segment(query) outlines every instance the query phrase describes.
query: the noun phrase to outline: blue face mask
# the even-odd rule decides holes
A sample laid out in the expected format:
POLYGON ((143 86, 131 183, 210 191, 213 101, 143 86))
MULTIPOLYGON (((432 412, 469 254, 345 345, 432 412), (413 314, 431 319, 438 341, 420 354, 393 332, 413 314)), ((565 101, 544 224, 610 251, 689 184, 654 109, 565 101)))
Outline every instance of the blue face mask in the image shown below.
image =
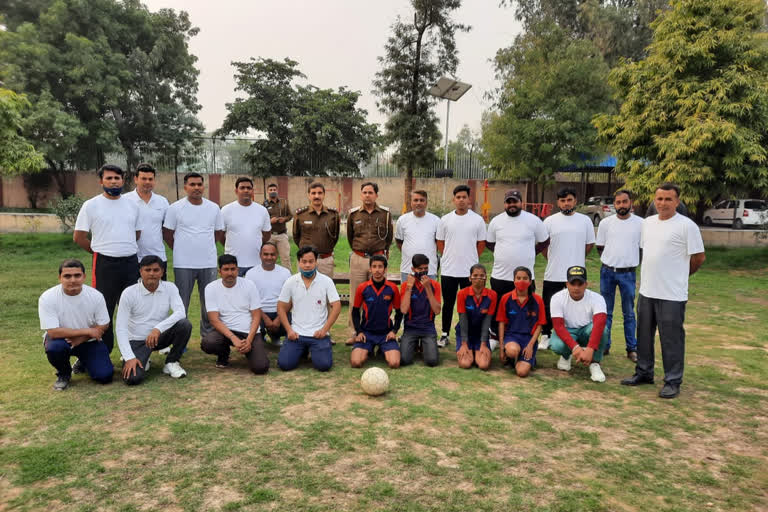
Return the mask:
POLYGON ((123 187, 116 187, 112 188, 108 187, 103 187, 104 192, 106 192, 109 196, 116 197, 120 195, 122 191, 123 187))
POLYGON ((308 271, 300 270, 301 275, 305 278, 311 278, 315 275, 316 271, 316 269, 312 269, 314 270, 308 271))

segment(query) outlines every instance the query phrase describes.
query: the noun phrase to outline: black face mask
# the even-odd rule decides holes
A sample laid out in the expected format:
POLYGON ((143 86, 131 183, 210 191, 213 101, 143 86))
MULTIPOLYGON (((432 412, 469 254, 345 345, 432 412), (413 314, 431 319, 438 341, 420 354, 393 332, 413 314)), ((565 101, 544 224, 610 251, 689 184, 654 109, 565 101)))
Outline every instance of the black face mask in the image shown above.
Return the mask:
POLYGON ((565 215, 569 215, 573 213, 575 209, 573 208, 569 208, 571 209, 564 209, 560 211, 565 215))
POLYGON ((424 271, 422 272, 414 272, 414 275, 417 280, 420 280, 422 277, 427 275, 428 273, 428 271, 424 271))
POLYGON ((114 197, 120 196, 120 195, 122 191, 123 187, 109 187, 103 186, 103 188, 104 192, 108 194, 109 196, 114 197))
POLYGON ((616 210, 619 215, 621 216, 625 216, 629 213, 630 209, 631 208, 620 208, 616 210))
POLYGON ((509 211, 511 210, 505 208, 505 210, 508 216, 513 217, 519 216, 521 211, 520 207, 513 211, 509 211))
POLYGON ((269 194, 268 194, 270 198, 274 198, 278 197, 278 193, 276 192, 269 192, 269 194))

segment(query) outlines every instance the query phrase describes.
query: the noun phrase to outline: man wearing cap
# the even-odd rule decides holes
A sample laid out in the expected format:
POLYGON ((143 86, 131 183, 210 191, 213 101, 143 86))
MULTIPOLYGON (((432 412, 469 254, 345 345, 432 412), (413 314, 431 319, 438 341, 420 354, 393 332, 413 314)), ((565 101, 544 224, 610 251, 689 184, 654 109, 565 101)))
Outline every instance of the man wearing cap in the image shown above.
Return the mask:
MULTIPOLYGON (((533 293, 535 289, 535 279, 533 272, 536 255, 549 245, 549 235, 541 219, 537 216, 523 210, 523 200, 520 191, 516 189, 511 189, 506 191, 504 198, 505 211, 492 219, 488 227, 486 241, 486 246, 494 255, 494 262, 490 282, 491 288, 500 298, 514 290, 514 270, 521 266, 530 269, 532 274, 529 292, 533 293)), ((492 323, 491 330, 494 335, 498 333, 498 323, 495 319, 492 323)))
MULTIPOLYGON (((362 205, 350 210, 347 220, 347 236, 352 252, 350 256, 350 277, 349 290, 354 291, 362 283, 370 279, 370 257, 377 254, 388 256, 388 250, 392 242, 394 235, 393 225, 389 209, 375 203, 378 196, 378 184, 371 182, 366 182, 361 185, 361 197, 362 205)), ((352 334, 345 343, 352 346, 355 342, 354 328, 352 334)), ((353 326, 350 307, 349 326, 353 326)))
POLYGON ((276 183, 270 183, 267 187, 267 198, 264 203, 264 207, 268 210, 271 226, 272 227, 270 241, 274 242, 278 250, 281 265, 291 271, 290 248, 290 244, 287 232, 286 223, 291 220, 292 216, 290 207, 287 200, 278 196, 278 188, 276 183))
POLYGON ((331 278, 334 276, 334 258, 333 251, 338 241, 340 229, 340 217, 338 211, 324 205, 325 189, 323 183, 313 182, 308 187, 308 193, 309 205, 297 210, 293 224, 293 239, 298 247, 312 246, 318 250, 317 271, 331 278))
POLYGON ((570 266, 565 274, 567 278, 566 289, 556 293, 552 297, 550 306, 554 330, 550 342, 550 349, 561 356, 556 367, 563 371, 570 371, 573 360, 589 367, 592 382, 605 382, 605 376, 599 364, 608 341, 607 320, 605 301, 601 295, 587 289, 587 275, 586 268, 582 266, 570 266))

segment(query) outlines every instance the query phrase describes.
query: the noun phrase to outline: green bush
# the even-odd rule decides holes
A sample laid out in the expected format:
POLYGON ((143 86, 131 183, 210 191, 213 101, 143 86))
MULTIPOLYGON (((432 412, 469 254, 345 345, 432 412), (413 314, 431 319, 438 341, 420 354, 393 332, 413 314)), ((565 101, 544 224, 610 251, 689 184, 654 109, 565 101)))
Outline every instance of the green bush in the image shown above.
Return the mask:
POLYGON ((63 226, 69 231, 74 229, 77 216, 85 200, 81 197, 77 195, 73 195, 65 199, 62 198, 52 201, 50 206, 52 210, 59 218, 63 226))

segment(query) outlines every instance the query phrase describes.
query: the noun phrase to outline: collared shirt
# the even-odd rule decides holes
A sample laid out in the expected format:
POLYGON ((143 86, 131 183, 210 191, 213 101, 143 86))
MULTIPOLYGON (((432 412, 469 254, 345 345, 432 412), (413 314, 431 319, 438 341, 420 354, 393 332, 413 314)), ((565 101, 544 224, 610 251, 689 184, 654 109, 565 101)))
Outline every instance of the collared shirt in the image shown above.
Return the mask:
POLYGON ((386 280, 378 290, 374 285, 373 280, 368 280, 358 286, 354 298, 353 307, 362 309, 362 316, 361 329, 366 332, 377 333, 386 333, 392 330, 393 324, 391 316, 393 309, 400 307, 400 295, 396 284, 386 280))
POLYGON ((136 189, 124 195, 125 198, 133 201, 139 207, 139 213, 141 229, 141 236, 137 243, 138 247, 137 257, 139 261, 145 256, 150 255, 155 255, 159 257, 164 261, 167 261, 166 252, 163 237, 162 227, 169 204, 168 200, 164 196, 151 192, 150 200, 146 202, 143 200, 136 189))
MULTIPOLYGON (((416 282, 413 287, 409 292, 407 288, 407 283, 403 283, 400 291, 401 299, 407 293, 411 294, 410 308, 404 319, 404 331, 420 334, 431 334, 436 335, 436 331, 434 323, 435 314, 432 310, 427 294, 426 289, 422 286, 420 282, 416 282)), ((439 303, 441 300, 441 289, 440 285, 437 281, 430 279, 434 295, 439 303)))
POLYGON ((347 221, 347 236, 351 248, 355 251, 371 254, 388 250, 392 242, 394 233, 391 215, 389 209, 375 204, 373 209, 370 213, 363 207, 357 207, 350 210, 347 221))
POLYGON ((316 272, 314 277, 310 284, 309 288, 306 287, 300 273, 292 275, 284 284, 278 300, 284 303, 291 303, 292 318, 291 327, 298 335, 310 337, 324 326, 328 318, 328 305, 341 300, 332 280, 323 274, 316 272))
MULTIPOLYGON (((292 216, 290 207, 287 200, 279 197, 273 201, 272 199, 268 199, 264 202, 264 206, 267 210, 270 218, 273 217, 287 217, 289 220, 292 216)), ((281 234, 286 233, 286 222, 279 222, 271 223, 271 231, 275 234, 281 234)))
POLYGON ((512 334, 532 334, 537 326, 546 324, 545 310, 542 298, 538 295, 529 293, 527 300, 522 304, 518 302, 517 291, 513 290, 503 296, 497 309, 496 320, 505 324, 505 339, 509 339, 512 334))
POLYGON ((489 316, 494 317, 497 304, 497 293, 489 288, 483 288, 479 301, 477 298, 471 286, 462 289, 458 292, 456 301, 457 309, 457 313, 467 315, 469 321, 470 339, 476 337, 480 338, 480 332, 474 332, 479 330, 481 326, 485 316, 489 316))
POLYGON ((309 245, 315 247, 320 254, 329 254, 333 252, 334 248, 338 241, 340 225, 340 217, 337 210, 323 206, 319 213, 309 206, 297 210, 295 218, 293 222, 293 237, 294 241, 298 247, 309 245))
POLYGON ((162 334, 180 320, 186 318, 185 308, 177 288, 174 284, 166 281, 160 281, 158 288, 153 292, 148 291, 140 278, 137 283, 125 289, 120 298, 116 322, 116 334, 119 348, 124 361, 136 358, 130 346, 130 340, 144 340, 150 334, 153 329, 158 329, 162 334))

